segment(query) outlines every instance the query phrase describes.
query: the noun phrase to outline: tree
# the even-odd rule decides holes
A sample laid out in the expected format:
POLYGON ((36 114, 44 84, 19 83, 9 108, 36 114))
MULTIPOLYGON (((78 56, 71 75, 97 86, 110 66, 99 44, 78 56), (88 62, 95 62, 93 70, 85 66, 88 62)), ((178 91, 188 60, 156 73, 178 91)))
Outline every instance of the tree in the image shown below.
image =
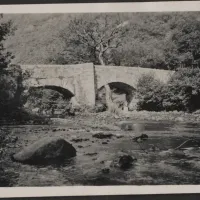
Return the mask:
POLYGON ((200 28, 199 13, 188 13, 180 15, 176 14, 174 15, 169 23, 170 33, 171 33, 168 41, 163 45, 167 47, 165 50, 165 54, 166 58, 169 62, 167 63, 172 67, 170 68, 176 69, 181 66, 184 67, 191 67, 194 65, 200 67, 200 28))
POLYGON ((95 64, 99 64, 104 65, 108 64, 109 55, 111 55, 111 51, 118 48, 123 42, 123 38, 125 37, 128 30, 128 21, 122 21, 119 15, 107 14, 103 14, 93 15, 87 14, 78 16, 70 21, 69 25, 64 29, 60 35, 61 39, 64 43, 66 48, 57 58, 57 63, 60 62, 74 63, 79 62, 94 62, 95 64))
POLYGON ((162 106, 163 96, 163 90, 165 85, 160 81, 156 79, 155 80, 154 74, 149 73, 151 74, 143 74, 139 79, 137 85, 137 97, 139 101, 138 101, 137 105, 137 109, 140 110, 156 111, 160 111, 163 110, 163 104, 162 106))
POLYGON ((163 105, 165 109, 165 110, 169 111, 170 110, 175 110, 192 112, 200 108, 200 69, 198 68, 179 68, 173 75, 170 79, 163 92, 164 92, 163 105))
POLYGON ((12 24, 12 22, 10 21, 4 21, 3 15, 1 13, 0 18, 0 69, 5 68, 7 67, 11 60, 12 59, 14 58, 11 53, 6 51, 4 46, 4 42, 7 38, 8 36, 12 34, 14 30, 12 24))
POLYGON ((24 89, 22 82, 23 80, 23 75, 20 67, 15 65, 13 65, 8 68, 8 69, 2 71, 0 75, 0 89, 1 87, 0 94, 0 105, 1 111, 3 111, 8 112, 12 110, 17 109, 22 106, 21 96, 24 89))
POLYGON ((23 90, 22 79, 22 72, 19 66, 9 65, 13 57, 11 53, 6 51, 6 50, 4 46, 4 42, 7 38, 7 37, 13 33, 12 21, 4 21, 3 15, 0 15, 0 89, 0 103, 1 117, 5 115, 10 111, 12 111, 18 108, 19 108, 21 102, 20 101, 21 94, 23 90))
MULTIPOLYGON (((61 39, 64 43, 66 48, 57 59, 56 62, 60 64, 67 63, 92 62, 96 64, 106 65, 109 64, 110 56, 115 55, 112 54, 112 50, 116 49, 122 45, 124 37, 125 37, 128 30, 128 21, 122 20, 119 14, 101 14, 93 15, 87 14, 85 15, 80 15, 70 21, 69 25, 64 29, 60 35, 61 39)), ((105 87, 106 91, 107 103, 108 110, 112 106, 112 102, 109 97, 111 94, 111 92, 108 85, 106 85, 105 87)))

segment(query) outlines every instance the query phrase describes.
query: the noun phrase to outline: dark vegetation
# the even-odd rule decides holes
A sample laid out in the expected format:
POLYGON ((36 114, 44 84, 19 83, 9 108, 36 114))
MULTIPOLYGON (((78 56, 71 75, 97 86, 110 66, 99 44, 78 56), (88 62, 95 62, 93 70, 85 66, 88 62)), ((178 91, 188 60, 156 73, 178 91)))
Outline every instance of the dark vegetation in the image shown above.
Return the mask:
MULTIPOLYGON (((21 106, 21 100, 20 102, 21 94, 23 89, 22 82, 22 72, 18 66, 13 66, 12 64, 9 68, 8 66, 10 62, 13 57, 11 53, 6 51, 4 47, 4 42, 9 35, 12 34, 12 25, 11 21, 5 22, 1 21, 0 28, 0 86, 1 90, 0 91, 0 108, 1 112, 0 117, 3 118, 18 110, 21 106)), ((3 16, 2 15, 0 20, 2 20, 3 16)))
POLYGON ((200 109, 200 68, 181 68, 173 74, 168 83, 164 84, 159 81, 155 79, 153 75, 143 75, 140 79, 137 86, 138 90, 137 89, 138 100, 139 98, 138 107, 139 110, 160 111, 173 111, 173 110, 189 112, 193 112, 200 109))
POLYGON ((33 119, 36 123, 41 122, 41 118, 30 114, 26 112, 23 108, 23 103, 24 105, 25 99, 24 90, 26 89, 22 83, 24 79, 28 78, 29 75, 22 72, 21 68, 17 65, 13 65, 11 62, 14 57, 12 53, 6 50, 5 45, 5 41, 8 37, 13 35, 15 30, 12 21, 8 21, 4 20, 3 14, 0 17, 0 112, 0 120, 1 124, 4 123, 24 123, 33 119))
POLYGON ((55 90, 45 88, 41 87, 42 88, 33 88, 29 89, 28 94, 27 93, 28 98, 26 100, 25 108, 29 110, 30 111, 35 110, 38 114, 46 116, 55 116, 59 117, 66 116, 69 112, 71 108, 71 104, 70 101, 71 97, 70 96, 66 96, 59 92, 55 90))
POLYGON ((137 86, 137 97, 135 97, 139 99, 139 101, 137 104, 139 110, 159 111, 161 110, 163 110, 162 99, 163 101, 163 96, 164 84, 159 81, 155 79, 153 74, 143 74, 139 79, 137 86))

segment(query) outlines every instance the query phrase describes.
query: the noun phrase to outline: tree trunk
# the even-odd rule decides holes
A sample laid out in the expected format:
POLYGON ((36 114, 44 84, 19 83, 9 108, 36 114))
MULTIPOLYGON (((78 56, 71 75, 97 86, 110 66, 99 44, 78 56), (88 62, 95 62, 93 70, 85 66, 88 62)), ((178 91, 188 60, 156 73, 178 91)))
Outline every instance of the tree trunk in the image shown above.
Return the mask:
POLYGON ((105 65, 103 58, 103 54, 101 53, 99 53, 99 57, 98 58, 101 65, 105 65))

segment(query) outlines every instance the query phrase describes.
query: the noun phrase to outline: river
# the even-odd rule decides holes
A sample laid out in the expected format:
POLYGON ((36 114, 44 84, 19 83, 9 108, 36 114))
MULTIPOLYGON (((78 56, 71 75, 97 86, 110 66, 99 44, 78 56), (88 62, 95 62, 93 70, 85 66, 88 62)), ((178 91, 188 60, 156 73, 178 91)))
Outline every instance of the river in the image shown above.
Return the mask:
POLYGON ((14 179, 12 186, 54 186, 87 185, 147 185, 200 184, 200 151, 198 142, 187 145, 183 150, 179 150, 171 152, 168 150, 175 148, 189 138, 194 138, 200 142, 200 124, 195 124, 164 122, 136 122, 143 125, 145 128, 143 132, 149 136, 148 140, 140 144, 132 142, 131 138, 135 135, 134 131, 110 130, 106 130, 113 133, 122 135, 124 137, 118 138, 114 137, 110 139, 100 139, 92 137, 92 132, 97 130, 89 130, 83 127, 73 126, 73 120, 69 122, 69 126, 63 125, 31 125, 3 126, 2 129, 19 138, 15 145, 7 150, 4 161, 6 167, 6 171, 15 175, 7 177, 14 179), (54 136, 61 136, 71 143, 77 150, 77 156, 71 160, 58 165, 44 166, 37 166, 21 164, 11 161, 9 154, 18 151, 22 148, 44 137, 52 137, 54 136), (127 170, 123 170, 112 166, 109 173, 103 173, 102 168, 118 158, 122 152, 128 154, 137 159, 134 163, 132 167, 127 170), (78 142, 73 142, 72 139, 76 137, 86 139, 86 141, 78 142))

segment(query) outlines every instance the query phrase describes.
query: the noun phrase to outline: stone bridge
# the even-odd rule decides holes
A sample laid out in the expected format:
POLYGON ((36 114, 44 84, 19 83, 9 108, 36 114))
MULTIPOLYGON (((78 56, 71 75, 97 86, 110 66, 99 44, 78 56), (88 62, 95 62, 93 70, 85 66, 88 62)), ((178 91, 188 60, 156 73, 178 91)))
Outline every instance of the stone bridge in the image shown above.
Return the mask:
POLYGON ((107 84, 113 84, 123 90, 126 90, 128 88, 136 89, 136 85, 138 81, 142 74, 148 74, 152 73, 155 77, 165 83, 169 78, 173 71, 162 70, 145 68, 135 67, 111 66, 101 66, 95 65, 95 66, 91 63, 85 63, 87 64, 67 65, 21 65, 22 70, 29 73, 29 78, 23 82, 28 88, 33 87, 44 87, 56 90, 74 98, 76 102, 82 105, 94 106, 95 104, 97 91, 107 84))

